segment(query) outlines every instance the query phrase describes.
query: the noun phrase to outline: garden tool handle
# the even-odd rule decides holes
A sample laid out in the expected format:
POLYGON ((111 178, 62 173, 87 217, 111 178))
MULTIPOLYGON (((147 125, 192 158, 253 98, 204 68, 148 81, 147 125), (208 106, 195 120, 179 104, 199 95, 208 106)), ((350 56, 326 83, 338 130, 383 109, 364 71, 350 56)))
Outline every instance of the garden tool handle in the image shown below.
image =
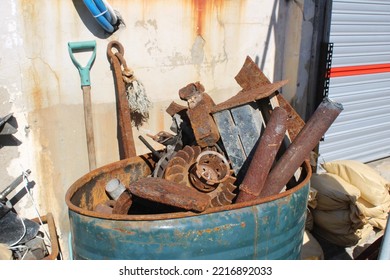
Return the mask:
POLYGON ((73 63, 74 63, 78 70, 80 75, 81 81, 81 86, 90 86, 90 70, 95 59, 96 55, 96 41, 83 41, 79 42, 68 42, 68 50, 73 63), (92 54, 89 60, 86 65, 85 67, 81 66, 72 53, 77 52, 83 51, 85 50, 92 50, 92 54))
POLYGON ((91 87, 89 86, 82 86, 83 93, 84 115, 86 131, 87 146, 88 152, 89 167, 91 171, 92 170, 96 169, 96 159, 95 150, 94 137, 93 128, 91 104, 91 87))
POLYGON ((95 59, 96 55, 96 41, 81 41, 79 42, 68 42, 68 50, 72 61, 78 70, 80 75, 81 82, 81 86, 83 93, 84 114, 86 133, 87 144, 89 165, 90 170, 96 169, 96 162, 95 149, 93 127, 92 116, 91 95, 91 91, 90 70, 95 59), (85 66, 81 66, 73 54, 75 52, 81 52, 83 51, 92 51, 91 57, 85 66))

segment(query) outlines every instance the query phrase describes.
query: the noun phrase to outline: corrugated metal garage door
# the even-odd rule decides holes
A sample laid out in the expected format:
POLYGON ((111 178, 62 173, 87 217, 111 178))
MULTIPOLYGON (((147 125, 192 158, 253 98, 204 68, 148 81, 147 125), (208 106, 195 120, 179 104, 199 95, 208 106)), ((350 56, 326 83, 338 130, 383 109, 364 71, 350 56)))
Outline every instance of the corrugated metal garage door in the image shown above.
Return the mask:
POLYGON ((333 3, 330 40, 334 45, 333 50, 332 69, 330 78, 329 97, 334 100, 343 104, 344 110, 325 135, 324 141, 320 143, 319 151, 320 155, 319 162, 341 159, 352 159, 366 162, 390 156, 390 1, 354 1, 346 0, 342 1, 334 0, 333 3))

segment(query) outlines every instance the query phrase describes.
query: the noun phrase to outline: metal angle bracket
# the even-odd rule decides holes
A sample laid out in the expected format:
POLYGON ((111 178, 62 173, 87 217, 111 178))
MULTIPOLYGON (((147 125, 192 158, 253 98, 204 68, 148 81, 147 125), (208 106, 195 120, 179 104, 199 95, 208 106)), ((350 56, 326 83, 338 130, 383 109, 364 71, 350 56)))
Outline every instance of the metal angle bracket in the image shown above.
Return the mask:
POLYGON ((323 89, 323 97, 328 97, 330 78, 331 72, 331 68, 333 53, 333 43, 327 43, 326 62, 325 68, 326 67, 325 72, 326 70, 325 75, 323 89))

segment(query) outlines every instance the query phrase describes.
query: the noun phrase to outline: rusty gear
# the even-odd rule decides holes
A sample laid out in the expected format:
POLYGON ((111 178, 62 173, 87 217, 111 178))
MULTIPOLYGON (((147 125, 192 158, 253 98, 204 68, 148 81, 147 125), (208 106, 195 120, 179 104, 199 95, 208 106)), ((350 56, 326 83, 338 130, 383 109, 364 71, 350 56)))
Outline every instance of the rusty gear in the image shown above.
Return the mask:
POLYGON ((206 148, 202 150, 200 146, 185 146, 182 150, 178 151, 175 155, 169 162, 166 167, 164 175, 164 179, 196 189, 201 192, 206 193, 210 196, 211 200, 209 207, 214 207, 231 204, 236 195, 234 192, 237 187, 234 185, 235 179, 232 175, 233 173, 223 155, 210 148, 206 148))

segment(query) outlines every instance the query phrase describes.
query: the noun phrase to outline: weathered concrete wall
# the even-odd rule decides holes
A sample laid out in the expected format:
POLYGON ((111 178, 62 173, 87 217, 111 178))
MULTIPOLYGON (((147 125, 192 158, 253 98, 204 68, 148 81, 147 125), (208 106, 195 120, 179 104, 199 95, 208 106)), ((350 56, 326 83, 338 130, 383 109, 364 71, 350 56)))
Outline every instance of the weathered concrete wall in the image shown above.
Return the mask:
MULTIPOLYGON (((0 187, 6 186, 24 170, 31 169, 30 181, 35 183, 32 192, 41 213, 53 212, 56 221, 64 257, 68 258, 68 219, 64 196, 69 186, 78 178, 88 172, 88 163, 83 111, 83 102, 79 75, 68 54, 67 42, 97 40, 97 56, 91 71, 92 105, 97 162, 98 167, 119 160, 114 84, 109 62, 106 55, 107 44, 112 40, 117 40, 123 44, 127 63, 143 83, 153 105, 148 122, 134 131, 137 154, 142 154, 148 151, 137 137, 146 133, 154 134, 162 130, 168 131, 172 121, 164 109, 173 101, 181 102, 178 98, 178 90, 189 83, 200 81, 217 104, 237 93, 239 88, 234 79, 248 54, 255 60, 272 81, 282 77, 280 69, 283 63, 282 51, 285 39, 286 1, 250 0, 216 0, 212 1, 190 0, 109 0, 110 4, 121 14, 126 24, 113 34, 108 34, 100 27, 80 0, 3 0, 0 4, 0 117, 13 112, 18 124, 18 131, 14 136, 19 142, 11 146, 7 145, 1 148, 0 187)), ((24 197, 15 206, 20 213, 29 219, 36 216, 28 198, 24 197)))

